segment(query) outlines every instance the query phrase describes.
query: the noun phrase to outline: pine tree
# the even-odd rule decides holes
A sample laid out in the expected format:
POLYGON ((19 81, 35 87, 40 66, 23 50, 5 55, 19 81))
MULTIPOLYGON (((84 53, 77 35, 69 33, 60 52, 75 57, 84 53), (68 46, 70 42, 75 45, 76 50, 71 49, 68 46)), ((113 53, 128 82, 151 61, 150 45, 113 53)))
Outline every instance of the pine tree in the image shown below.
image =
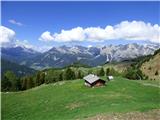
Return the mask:
POLYGON ((8 78, 5 76, 2 78, 1 85, 1 90, 4 91, 9 91, 10 90, 12 85, 8 78))
POLYGON ((30 89, 30 88, 34 87, 34 83, 32 77, 29 77, 27 78, 26 89, 30 89))
POLYGON ((106 76, 109 76, 110 70, 110 68, 107 68, 106 71, 106 76))
POLYGON ((40 73, 39 71, 36 75, 36 81, 35 82, 36 86, 39 86, 40 84, 40 73))
POLYGON ((43 71, 40 75, 39 84, 40 85, 44 83, 45 81, 45 73, 43 71))
POLYGON ((65 73, 65 79, 67 80, 71 80, 75 79, 75 75, 74 71, 73 71, 69 68, 68 67, 65 73))
POLYGON ((155 75, 156 75, 160 74, 158 72, 158 69, 155 73, 155 75))
POLYGON ((9 82, 10 80, 11 86, 9 89, 12 91, 16 91, 17 89, 17 78, 15 74, 11 71, 7 71, 4 76, 8 79, 9 82))
POLYGON ((19 77, 17 80, 17 90, 21 90, 22 88, 21 83, 21 79, 19 77))
POLYGON ((82 74, 80 70, 78 72, 77 78, 82 78, 82 74))
POLYGON ((63 73, 62 71, 59 75, 59 81, 62 81, 63 79, 63 73))
POLYGON ((25 76, 22 80, 22 90, 26 90, 27 88, 27 78, 25 76))
POLYGON ((104 76, 105 74, 103 67, 102 67, 99 72, 99 76, 104 76))

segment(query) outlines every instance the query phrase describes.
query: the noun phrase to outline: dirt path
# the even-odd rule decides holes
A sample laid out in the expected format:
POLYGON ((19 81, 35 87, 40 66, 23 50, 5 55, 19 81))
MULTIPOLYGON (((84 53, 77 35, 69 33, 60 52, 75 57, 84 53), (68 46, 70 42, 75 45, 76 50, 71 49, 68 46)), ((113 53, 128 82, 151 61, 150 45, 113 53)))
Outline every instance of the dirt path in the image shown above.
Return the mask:
POLYGON ((133 80, 131 81, 136 82, 145 86, 151 86, 160 88, 160 83, 158 84, 156 84, 144 82, 140 80, 133 80))
POLYGON ((88 120, 160 120, 160 110, 150 110, 152 111, 144 112, 134 112, 124 113, 126 114, 122 113, 116 113, 103 115, 99 115, 85 119, 88 120))
POLYGON ((146 86, 151 86, 160 88, 160 85, 157 85, 149 83, 140 83, 146 86))

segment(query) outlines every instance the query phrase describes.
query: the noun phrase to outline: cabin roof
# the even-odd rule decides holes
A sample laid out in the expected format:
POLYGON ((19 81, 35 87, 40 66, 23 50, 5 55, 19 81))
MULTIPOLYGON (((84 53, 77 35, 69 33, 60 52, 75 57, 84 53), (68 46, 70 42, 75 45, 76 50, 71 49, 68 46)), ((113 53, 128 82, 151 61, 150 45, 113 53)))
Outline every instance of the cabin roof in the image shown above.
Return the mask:
POLYGON ((99 77, 93 74, 90 74, 82 78, 84 79, 84 80, 91 84, 100 79, 99 77))

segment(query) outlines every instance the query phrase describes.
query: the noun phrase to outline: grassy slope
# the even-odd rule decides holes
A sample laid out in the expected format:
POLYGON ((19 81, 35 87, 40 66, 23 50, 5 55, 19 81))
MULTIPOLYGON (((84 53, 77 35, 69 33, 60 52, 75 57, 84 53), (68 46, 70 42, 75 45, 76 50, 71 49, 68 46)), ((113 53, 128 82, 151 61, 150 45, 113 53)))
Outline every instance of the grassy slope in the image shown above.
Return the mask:
POLYGON ((2 93, 2 119, 9 120, 51 120, 56 119, 54 120, 71 119, 76 119, 80 118, 81 119, 96 115, 102 113, 122 112, 139 111, 146 111, 152 109, 160 108, 159 98, 160 100, 159 92, 159 88, 152 86, 146 86, 140 83, 123 79, 124 78, 115 78, 115 80, 109 82, 107 86, 103 87, 95 88, 89 88, 84 86, 82 80, 69 81, 63 82, 59 82, 55 84, 43 85, 39 87, 28 90, 23 92, 11 93, 2 93))
POLYGON ((126 70, 133 62, 128 62, 130 61, 126 62, 122 62, 114 63, 110 63, 103 65, 103 67, 104 69, 109 68, 113 68, 117 71, 121 73, 122 72, 126 70))
POLYGON ((83 67, 75 68, 77 67, 73 67, 71 68, 75 71, 81 70, 85 76, 86 75, 89 73, 87 72, 91 70, 94 74, 95 73, 96 75, 98 69, 99 71, 103 66, 103 68, 105 72, 107 68, 113 68, 120 73, 121 73, 125 70, 130 66, 132 62, 121 62, 117 63, 110 63, 100 66, 88 68, 87 67, 83 67))

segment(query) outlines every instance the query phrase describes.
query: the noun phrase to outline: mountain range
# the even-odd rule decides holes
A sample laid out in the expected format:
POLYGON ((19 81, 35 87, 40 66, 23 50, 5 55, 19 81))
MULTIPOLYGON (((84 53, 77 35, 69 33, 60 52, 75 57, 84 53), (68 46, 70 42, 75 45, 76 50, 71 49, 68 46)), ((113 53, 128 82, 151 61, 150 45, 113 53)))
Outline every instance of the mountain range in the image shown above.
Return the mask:
POLYGON ((128 60, 142 56, 144 56, 155 53, 153 52, 159 48, 160 48, 160 45, 154 44, 141 44, 132 43, 134 44, 118 45, 108 45, 96 47, 90 47, 78 46, 78 45, 70 47, 63 45, 65 46, 54 47, 47 51, 42 53, 34 51, 34 50, 23 47, 5 48, 1 48, 1 54, 2 58, 16 63, 18 64, 27 66, 31 68, 37 69, 41 69, 53 67, 63 67, 71 64, 75 62, 79 62, 90 66, 94 66, 101 65, 108 62, 112 62, 116 61, 116 62, 128 60))

